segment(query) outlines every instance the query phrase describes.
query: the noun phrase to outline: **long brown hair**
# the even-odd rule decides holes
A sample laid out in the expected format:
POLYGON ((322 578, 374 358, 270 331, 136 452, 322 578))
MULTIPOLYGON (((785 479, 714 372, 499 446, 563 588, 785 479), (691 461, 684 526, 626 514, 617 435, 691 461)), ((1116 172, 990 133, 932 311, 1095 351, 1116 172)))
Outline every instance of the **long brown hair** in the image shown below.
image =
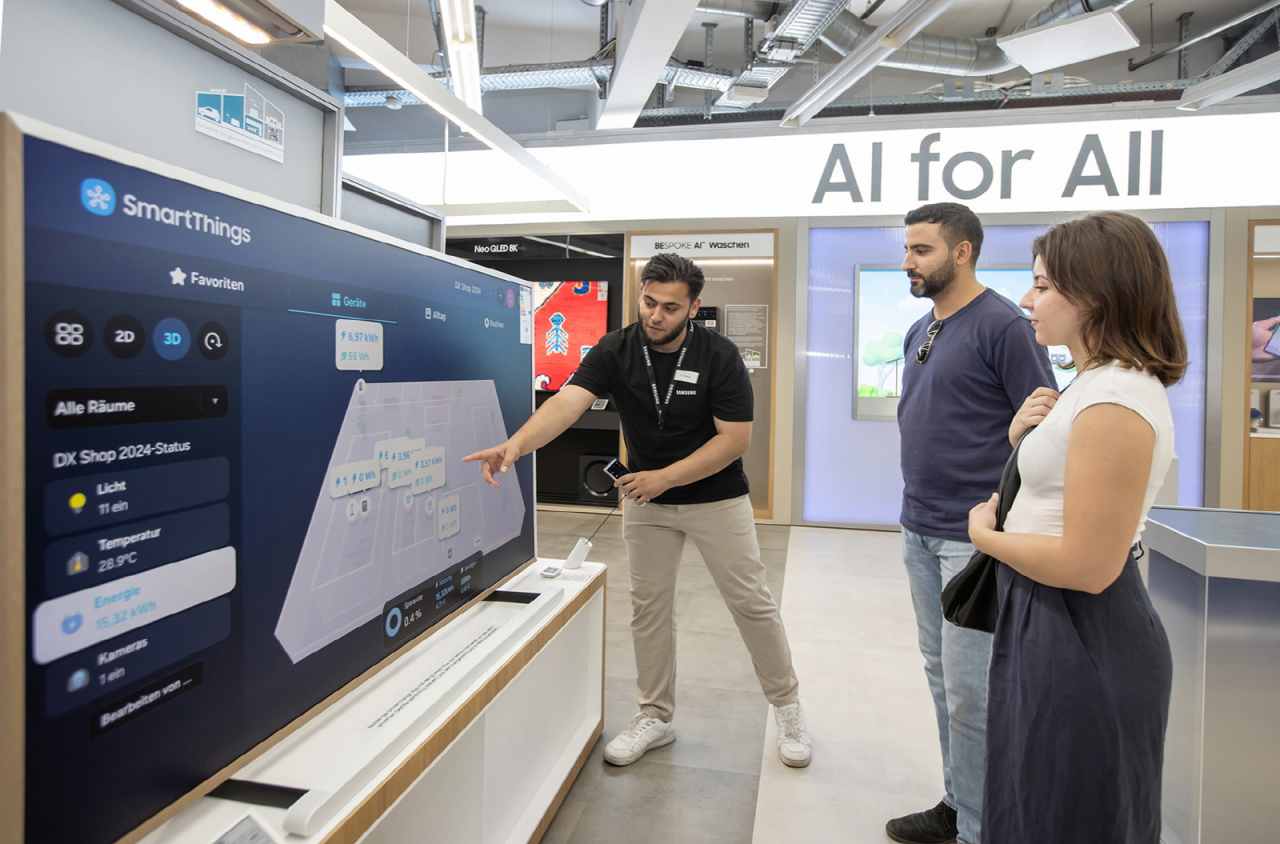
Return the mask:
POLYGON ((1119 212, 1100 212, 1053 227, 1035 240, 1032 255, 1041 258, 1050 281, 1066 299, 1081 310, 1081 338, 1090 359, 1077 363, 1081 370, 1117 359, 1123 366, 1151 373, 1167 387, 1181 379, 1187 366, 1187 348, 1165 253, 1151 229, 1137 217, 1119 212))

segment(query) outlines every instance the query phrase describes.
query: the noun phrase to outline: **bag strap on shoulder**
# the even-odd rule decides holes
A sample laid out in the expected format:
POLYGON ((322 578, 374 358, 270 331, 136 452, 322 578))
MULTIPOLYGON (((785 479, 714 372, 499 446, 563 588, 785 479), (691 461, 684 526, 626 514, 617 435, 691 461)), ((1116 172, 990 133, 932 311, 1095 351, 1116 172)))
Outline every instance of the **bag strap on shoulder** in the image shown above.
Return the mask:
POLYGON ((999 531, 1003 530, 1004 523, 1019 490, 1021 483, 1020 473, 1018 467, 1018 456, 1020 448, 1027 438, 1038 426, 1032 426, 1023 435, 1013 450, 1004 467, 998 488, 998 500, 996 525, 995 529, 999 531))

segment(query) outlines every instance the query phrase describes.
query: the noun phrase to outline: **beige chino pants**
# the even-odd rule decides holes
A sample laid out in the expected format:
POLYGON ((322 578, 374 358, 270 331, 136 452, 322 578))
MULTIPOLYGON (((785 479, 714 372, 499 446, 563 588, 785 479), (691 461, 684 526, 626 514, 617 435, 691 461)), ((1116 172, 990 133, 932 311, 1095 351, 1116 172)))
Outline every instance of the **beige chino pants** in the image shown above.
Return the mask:
POLYGON ((676 631, 675 600, 680 561, 686 537, 693 540, 736 623, 748 651, 766 699, 776 706, 791 704, 799 695, 787 639, 776 603, 766 583, 766 571, 760 557, 752 507, 747 496, 722 501, 687 505, 648 504, 644 507, 625 501, 623 532, 630 572, 633 611, 632 632, 638 673, 637 688, 641 711, 669 722, 674 714, 676 670, 676 631))

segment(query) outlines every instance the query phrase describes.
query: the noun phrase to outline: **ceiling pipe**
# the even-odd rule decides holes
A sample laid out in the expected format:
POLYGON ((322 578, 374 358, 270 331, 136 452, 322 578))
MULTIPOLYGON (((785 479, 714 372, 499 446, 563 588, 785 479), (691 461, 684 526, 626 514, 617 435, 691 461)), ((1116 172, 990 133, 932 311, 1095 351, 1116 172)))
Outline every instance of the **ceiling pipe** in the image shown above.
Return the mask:
MULTIPOLYGON (((898 50, 881 62, 880 66, 961 76, 985 76, 1003 72, 1018 66, 995 44, 995 38, 959 38, 922 33, 908 41, 898 50)), ((847 10, 839 15, 836 20, 819 38, 823 43, 842 56, 847 55, 868 38, 874 37, 876 27, 866 23, 847 10)))
MULTIPOLYGON (((481 89, 485 92, 597 86, 610 80, 614 67, 614 60, 610 57, 589 61, 503 67, 486 69, 481 77, 481 89)), ((660 72, 659 84, 722 92, 728 88, 733 79, 732 71, 714 68, 688 66, 672 61, 660 72)), ((410 92, 381 86, 347 87, 343 95, 345 107, 383 106, 388 95, 393 95, 405 105, 419 105, 425 103, 410 92)), ((445 75, 435 71, 432 76, 443 83, 445 75)))
POLYGON ((1089 13, 1111 8, 1120 9, 1130 5, 1134 0, 1055 0, 1007 34, 1013 34, 1089 13))
POLYGON ((773 17, 778 4, 769 0, 702 0, 696 11, 701 14, 711 14, 744 18, 750 20, 768 21, 773 17))

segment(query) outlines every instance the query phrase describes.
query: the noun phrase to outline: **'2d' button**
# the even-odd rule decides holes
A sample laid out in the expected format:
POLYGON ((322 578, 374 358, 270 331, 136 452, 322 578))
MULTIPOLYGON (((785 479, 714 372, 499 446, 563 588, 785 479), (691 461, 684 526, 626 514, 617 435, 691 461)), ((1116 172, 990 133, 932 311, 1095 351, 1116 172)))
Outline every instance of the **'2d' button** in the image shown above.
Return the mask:
POLYGON ((119 315, 110 319, 105 326, 104 344, 109 352, 118 358, 127 359, 135 357, 142 349, 145 343, 145 332, 142 323, 131 315, 119 315))

